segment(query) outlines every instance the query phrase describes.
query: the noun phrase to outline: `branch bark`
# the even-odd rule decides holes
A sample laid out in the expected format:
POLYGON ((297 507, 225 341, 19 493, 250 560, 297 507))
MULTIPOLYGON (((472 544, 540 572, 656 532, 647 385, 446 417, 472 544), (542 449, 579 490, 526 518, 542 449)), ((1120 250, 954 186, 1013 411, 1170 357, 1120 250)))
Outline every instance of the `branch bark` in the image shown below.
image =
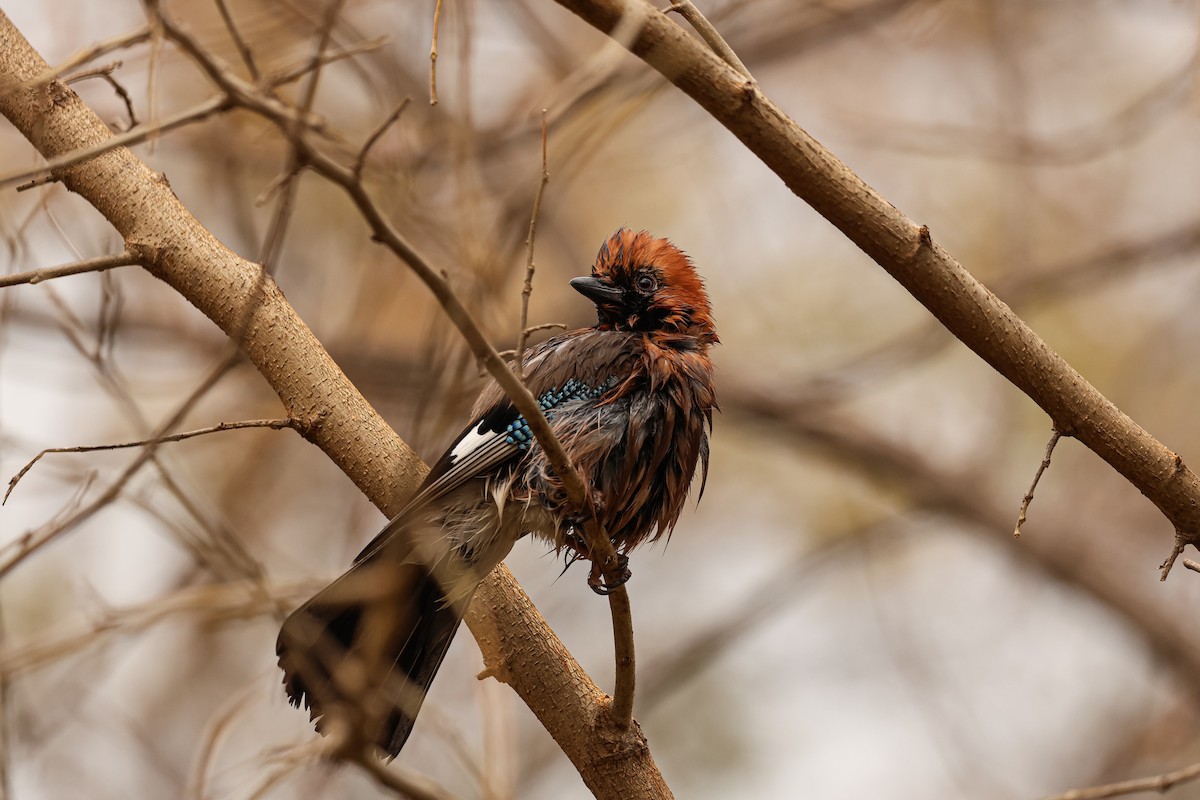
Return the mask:
MULTIPOLYGON (((70 190, 84 197, 113 225, 145 268, 185 297, 235 341, 270 384, 305 438, 322 449, 386 515, 396 514, 428 469, 385 423, 340 370, 262 268, 227 249, 193 217, 174 195, 166 180, 122 147, 103 149, 113 134, 80 98, 60 82, 36 83, 50 68, 0 10, 0 110, 48 161, 64 158, 54 175, 70 190), (98 154, 78 162, 70 154, 93 147, 98 154)), ((488 575, 467 617, 490 665, 507 664, 502 676, 527 703, 576 766, 589 789, 598 797, 671 797, 636 727, 620 735, 621 747, 608 738, 613 729, 602 724, 608 705, 607 697, 574 661, 505 568, 488 575)))
POLYGON ((1175 527, 1175 544, 1163 567, 1163 579, 1186 543, 1200 549, 1200 479, 1171 451, 1120 410, 1062 358, 1002 301, 989 291, 931 237, 929 230, 905 216, 774 104, 759 89, 664 14, 641 0, 556 0, 600 31, 610 34, 626 14, 644 19, 639 33, 627 39, 629 49, 703 107, 767 165, 796 194, 841 231, 924 305, 948 330, 1043 409, 1060 432, 1080 440, 1141 491, 1175 527))

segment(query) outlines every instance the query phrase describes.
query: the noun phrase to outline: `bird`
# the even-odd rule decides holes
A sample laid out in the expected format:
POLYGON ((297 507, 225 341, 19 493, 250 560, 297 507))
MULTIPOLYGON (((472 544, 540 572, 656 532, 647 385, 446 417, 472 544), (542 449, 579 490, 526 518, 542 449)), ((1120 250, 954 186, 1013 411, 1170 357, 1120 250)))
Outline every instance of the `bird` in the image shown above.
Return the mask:
MULTIPOLYGON (((290 703, 306 707, 321 734, 335 729, 385 758, 395 758, 409 737, 423 701, 479 583, 526 533, 543 539, 572 560, 590 555, 582 535, 581 510, 572 508, 562 484, 522 415, 494 380, 483 387, 468 423, 408 502, 356 558, 348 572, 298 608, 282 623, 276 650, 290 703)), ((716 402, 710 348, 719 343, 706 288, 690 258, 668 240, 622 228, 603 241, 588 275, 570 280, 570 285, 594 304, 597 324, 553 336, 525 353, 523 378, 588 490, 590 512, 617 551, 621 573, 607 584, 594 561, 589 582, 598 593, 608 593, 629 578, 628 551, 672 534, 697 473, 702 497, 708 473, 709 441, 716 402)))

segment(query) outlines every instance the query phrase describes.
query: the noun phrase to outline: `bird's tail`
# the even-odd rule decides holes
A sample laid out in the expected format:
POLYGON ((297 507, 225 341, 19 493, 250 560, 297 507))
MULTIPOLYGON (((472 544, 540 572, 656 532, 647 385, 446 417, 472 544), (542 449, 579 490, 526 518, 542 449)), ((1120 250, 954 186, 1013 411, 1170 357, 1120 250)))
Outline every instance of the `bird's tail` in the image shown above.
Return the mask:
POLYGON ((342 735, 361 736, 389 756, 396 757, 409 735, 426 693, 446 653, 468 605, 474 589, 446 591, 445 581, 434 574, 439 571, 385 549, 372 552, 370 547, 351 570, 291 614, 283 624, 276 646, 288 698, 297 707, 304 705, 323 734, 343 725, 342 735))

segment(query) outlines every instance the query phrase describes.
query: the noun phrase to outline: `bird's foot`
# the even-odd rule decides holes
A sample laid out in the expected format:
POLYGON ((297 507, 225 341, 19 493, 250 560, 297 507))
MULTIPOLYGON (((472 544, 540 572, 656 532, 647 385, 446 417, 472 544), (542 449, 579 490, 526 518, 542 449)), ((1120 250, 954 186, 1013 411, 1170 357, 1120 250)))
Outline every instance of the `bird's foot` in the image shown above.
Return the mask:
POLYGON ((629 559, 626 555, 620 553, 616 554, 616 577, 610 581, 605 575, 601 564, 596 561, 592 562, 591 570, 588 580, 589 587, 596 593, 603 596, 609 595, 622 586, 632 577, 632 573, 628 566, 629 559))

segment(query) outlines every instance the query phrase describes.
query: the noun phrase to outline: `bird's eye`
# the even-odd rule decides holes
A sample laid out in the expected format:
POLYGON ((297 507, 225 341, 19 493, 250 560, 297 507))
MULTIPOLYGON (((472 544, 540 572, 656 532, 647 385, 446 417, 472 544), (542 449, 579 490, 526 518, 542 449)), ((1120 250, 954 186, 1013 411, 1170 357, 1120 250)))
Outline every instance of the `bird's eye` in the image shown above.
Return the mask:
POLYGON ((635 285, 639 292, 648 294, 656 290, 657 286, 656 280, 651 275, 641 275, 635 279, 635 285))

